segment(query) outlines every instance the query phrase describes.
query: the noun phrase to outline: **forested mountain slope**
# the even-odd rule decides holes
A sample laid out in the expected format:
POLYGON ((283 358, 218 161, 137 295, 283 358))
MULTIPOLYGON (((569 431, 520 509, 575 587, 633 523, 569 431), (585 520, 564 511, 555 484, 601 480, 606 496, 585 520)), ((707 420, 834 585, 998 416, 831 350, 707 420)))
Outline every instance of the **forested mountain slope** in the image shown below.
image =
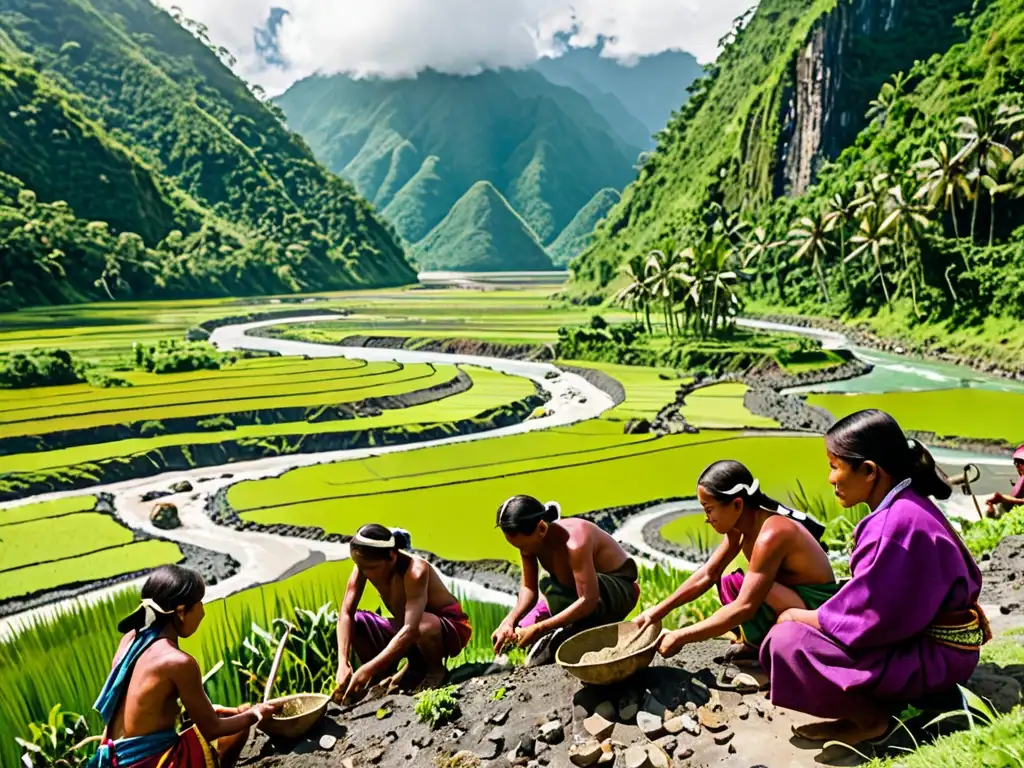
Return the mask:
POLYGON ((380 209, 408 243, 418 242, 443 220, 453 206, 480 180, 491 183, 545 244, 557 236, 596 192, 607 187, 622 188, 632 177, 639 148, 628 144, 584 96, 569 88, 554 85, 535 71, 499 70, 463 77, 424 71, 416 79, 393 80, 371 79, 355 80, 343 75, 306 78, 276 100, 286 114, 289 126, 305 136, 321 161, 353 182, 358 190, 380 209))
MULTIPOLYGON (((409 282, 415 278, 395 237, 348 184, 319 165, 301 139, 287 131, 269 106, 260 103, 219 58, 229 54, 212 50, 163 11, 144 0, 5 0, 0 10, 0 95, 8 118, 0 128, 0 170, 8 175, 0 202, 5 211, 0 237, 23 244, 5 251, 4 273, 32 263, 29 294, 52 301, 124 295, 188 295, 324 289, 409 282), (67 203, 59 210, 44 209, 74 231, 57 233, 65 257, 53 256, 42 241, 34 254, 23 242, 26 190, 42 203, 67 203), (110 226, 89 228, 92 237, 78 237, 92 219, 110 226), (128 233, 139 236, 129 247, 118 247, 128 233), (70 273, 61 263, 75 263, 70 273)), ((7 290, 7 304, 26 301, 7 290)))
POLYGON ((763 0, 747 24, 736 29, 733 38, 704 79, 694 84, 692 98, 659 136, 658 146, 597 234, 594 246, 575 264, 575 280, 581 290, 599 290, 614 279, 623 260, 668 238, 682 239, 685 233, 698 233, 706 223, 707 205, 713 202, 752 218, 776 198, 806 192, 823 163, 837 157, 867 123, 864 113, 884 82, 895 72, 909 69, 915 61, 947 50, 965 34, 954 22, 956 15, 971 9, 971 0, 763 0))

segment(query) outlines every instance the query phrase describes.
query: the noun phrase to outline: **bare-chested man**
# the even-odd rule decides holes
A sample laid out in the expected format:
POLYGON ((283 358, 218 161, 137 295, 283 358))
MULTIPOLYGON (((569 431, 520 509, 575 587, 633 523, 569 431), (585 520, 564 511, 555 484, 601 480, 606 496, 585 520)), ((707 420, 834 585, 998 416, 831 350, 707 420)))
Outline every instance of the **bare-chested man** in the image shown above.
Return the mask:
POLYGON ((728 460, 711 464, 698 479, 698 498, 713 529, 726 537, 707 562, 682 584, 674 594, 636 618, 636 623, 643 627, 698 597, 717 584, 723 607, 705 620, 666 634, 662 639, 659 651, 666 656, 673 656, 686 644, 717 637, 739 626, 743 642, 736 645, 729 654, 733 660, 756 659, 758 647, 781 613, 790 608, 815 609, 836 593, 838 588, 827 554, 819 542, 823 529, 820 523, 804 514, 786 508, 765 495, 748 469, 739 462, 728 460), (738 571, 723 577, 724 572, 742 550, 749 564, 748 574, 738 571))
POLYGON ((337 677, 337 695, 344 699, 360 692, 389 675, 394 674, 401 659, 409 658, 401 679, 402 688, 433 687, 441 684, 446 674, 445 659, 457 656, 469 642, 471 635, 470 624, 458 601, 445 586, 429 562, 404 552, 412 545, 407 531, 389 529, 376 523, 362 526, 350 543, 351 555, 356 567, 350 577, 338 620, 339 667, 337 677), (389 619, 370 611, 357 610, 367 582, 374 587, 393 618, 389 619), (353 650, 361 665, 354 671, 350 661, 353 650))
MULTIPOLYGON (((624 620, 635 606, 639 597, 638 574, 636 564, 612 537, 591 522, 581 519, 560 519, 560 509, 556 503, 543 504, 531 496, 515 496, 506 501, 497 512, 497 523, 509 543, 520 551, 522 563, 522 583, 517 604, 492 636, 496 654, 507 645, 529 646, 559 629, 562 641, 571 633, 585 628, 624 620), (547 575, 539 579, 539 566, 543 567, 547 575)), ((552 647, 545 651, 545 661, 556 650, 552 647)))
POLYGON ((213 706, 203 688, 200 667, 194 658, 178 648, 178 638, 192 636, 205 616, 202 600, 206 589, 200 574, 171 564, 155 570, 143 586, 141 606, 117 626, 125 634, 114 660, 111 672, 95 705, 106 725, 100 749, 90 762, 88 768, 153 768, 166 765, 176 768, 215 768, 217 757, 222 768, 234 766, 248 736, 250 727, 279 709, 274 703, 228 708, 213 706), (179 735, 176 730, 180 701, 194 726, 179 735))

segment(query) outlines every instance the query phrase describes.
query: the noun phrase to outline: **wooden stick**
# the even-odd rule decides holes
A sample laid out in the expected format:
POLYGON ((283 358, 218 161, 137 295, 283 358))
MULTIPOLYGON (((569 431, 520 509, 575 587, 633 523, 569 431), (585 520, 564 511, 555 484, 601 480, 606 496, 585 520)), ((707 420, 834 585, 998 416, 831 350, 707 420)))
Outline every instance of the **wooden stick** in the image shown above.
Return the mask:
POLYGON ((278 647, 268 678, 265 689, 264 698, 264 703, 270 700, 270 695, 276 678, 287 640, 291 631, 287 628, 278 647))

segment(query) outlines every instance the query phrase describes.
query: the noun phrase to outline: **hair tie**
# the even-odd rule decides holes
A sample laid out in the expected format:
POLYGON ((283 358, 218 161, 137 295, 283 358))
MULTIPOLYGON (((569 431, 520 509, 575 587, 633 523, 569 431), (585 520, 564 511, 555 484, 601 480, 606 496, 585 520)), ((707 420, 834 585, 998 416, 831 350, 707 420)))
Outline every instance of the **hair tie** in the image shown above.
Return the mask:
POLYGON ((738 494, 742 491, 749 497, 754 495, 759 490, 759 480, 755 478, 750 485, 748 485, 741 483, 736 485, 732 488, 724 492, 724 495, 732 496, 738 494))
POLYGON ((549 501, 544 504, 545 509, 553 508, 556 512, 557 515, 556 520, 561 519, 561 508, 560 504, 556 501, 549 501))
POLYGON ((911 438, 906 441, 908 442, 907 443, 908 449, 913 450, 915 449, 917 444, 915 439, 911 438))
POLYGON ((144 608, 144 616, 143 629, 148 629, 156 622, 157 614, 164 615, 169 615, 173 613, 173 610, 166 610, 159 606, 155 601, 150 598, 143 598, 140 602, 140 608, 144 608))
POLYGON ((379 540, 366 537, 357 532, 355 536, 352 538, 351 543, 361 546, 385 549, 391 549, 395 547, 395 537, 393 531, 391 537, 386 540, 379 540))
POLYGON ((517 496, 512 496, 507 499, 502 505, 499 510, 498 515, 498 521, 500 525, 501 516, 502 517, 508 506, 517 496))

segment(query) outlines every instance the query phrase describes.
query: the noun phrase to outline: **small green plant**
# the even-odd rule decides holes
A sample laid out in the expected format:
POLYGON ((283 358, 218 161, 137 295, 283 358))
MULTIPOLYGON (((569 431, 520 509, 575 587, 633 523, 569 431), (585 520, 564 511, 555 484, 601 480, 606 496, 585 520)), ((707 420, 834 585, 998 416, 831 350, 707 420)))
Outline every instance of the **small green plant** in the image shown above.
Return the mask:
POLYGON ((51 708, 46 722, 29 724, 30 739, 14 738, 23 751, 22 763, 25 768, 78 768, 85 765, 89 756, 86 751, 93 740, 89 738, 89 729, 85 718, 75 713, 62 711, 59 704, 51 708))
POLYGON ((506 697, 507 689, 503 686, 494 691, 492 695, 492 700, 497 701, 501 701, 506 697))
POLYGON ((382 720, 390 716, 392 712, 389 706, 385 705, 378 709, 376 713, 376 720, 382 720))
POLYGON ((458 686, 453 685, 440 688, 427 690, 419 694, 416 699, 415 712, 420 722, 429 723, 432 728, 436 728, 457 718, 461 713, 459 702, 455 697, 458 686))

